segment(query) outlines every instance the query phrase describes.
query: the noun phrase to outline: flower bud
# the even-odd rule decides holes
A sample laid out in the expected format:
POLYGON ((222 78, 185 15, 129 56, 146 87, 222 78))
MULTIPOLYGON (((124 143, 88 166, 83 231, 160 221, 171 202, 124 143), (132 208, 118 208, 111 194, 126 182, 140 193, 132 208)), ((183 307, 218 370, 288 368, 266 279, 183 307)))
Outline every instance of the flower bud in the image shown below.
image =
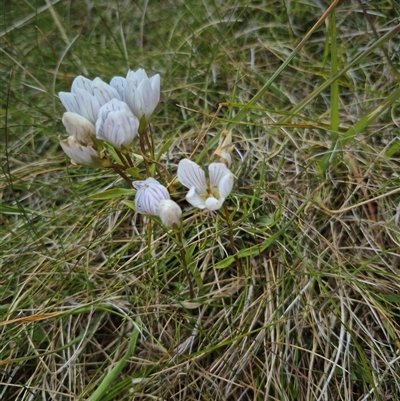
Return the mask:
POLYGON ((95 129, 94 125, 90 123, 87 119, 83 117, 78 114, 71 112, 65 112, 62 119, 63 125, 65 126, 66 130, 69 135, 74 137, 80 144, 85 145, 92 143, 95 138, 95 129))
POLYGON ((98 118, 96 122, 96 137, 101 140, 105 141, 118 150, 129 149, 129 148, 138 132, 139 123, 138 119, 134 116, 127 105, 123 102, 116 99, 113 99, 100 108, 98 118))
POLYGON ((181 225, 181 219, 182 211, 177 203, 169 199, 160 201, 159 206, 159 210, 158 214, 162 222, 165 226, 169 228, 178 229, 181 225))
POLYGON ((149 122, 154 111, 160 99, 160 76, 157 74, 149 78, 143 69, 139 69, 136 71, 129 71, 126 78, 119 77, 115 77, 111 80, 110 85, 115 88, 121 97, 128 105, 136 117, 140 120, 144 119, 146 124, 149 122))
POLYGON ((82 76, 79 76, 75 78, 71 87, 71 92, 59 92, 59 97, 66 110, 81 115, 93 124, 95 124, 100 107, 102 106, 114 98, 120 99, 120 95, 118 94, 117 90, 106 83, 99 78, 96 78, 92 81, 82 76))
POLYGON ((153 178, 149 178, 144 181, 133 181, 132 186, 138 190, 135 197, 135 206, 137 211, 142 214, 147 214, 159 217, 164 225, 167 227, 176 229, 180 227, 181 223, 181 216, 182 212, 179 206, 174 201, 170 200, 170 196, 168 190, 156 180, 153 178))
POLYGON ((71 160, 72 164, 79 164, 94 167, 107 167, 112 163, 107 159, 102 160, 97 150, 90 146, 85 146, 78 142, 74 136, 70 136, 64 140, 60 140, 60 144, 63 150, 71 160))

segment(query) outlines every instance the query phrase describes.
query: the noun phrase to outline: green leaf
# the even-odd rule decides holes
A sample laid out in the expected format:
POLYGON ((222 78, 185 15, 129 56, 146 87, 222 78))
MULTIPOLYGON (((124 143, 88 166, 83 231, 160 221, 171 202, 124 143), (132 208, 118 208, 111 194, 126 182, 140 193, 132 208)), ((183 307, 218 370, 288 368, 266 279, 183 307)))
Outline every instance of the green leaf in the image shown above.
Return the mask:
POLYGON ((133 201, 125 200, 124 200, 121 202, 129 208, 135 211, 136 211, 135 205, 133 201))
POLYGON ((100 384, 94 392, 90 397, 88 401, 97 401, 102 399, 109 390, 112 385, 117 381, 118 377, 125 366, 128 362, 129 359, 134 352, 136 347, 137 337, 138 339, 139 330, 135 324, 130 338, 127 350, 126 349, 125 353, 120 359, 113 367, 104 377, 100 384))
POLYGON ((139 168, 135 167, 130 167, 132 168, 128 168, 126 171, 130 176, 136 179, 142 179, 139 173, 140 172, 139 168))
POLYGON ((159 151, 156 157, 156 161, 159 162, 163 154, 166 153, 167 149, 169 149, 169 148, 171 144, 172 140, 171 138, 167 140, 166 140, 159 151))
POLYGON ((10 206, 2 204, 0 204, 0 213, 7 214, 23 215, 26 214, 34 214, 34 211, 24 208, 19 208, 15 206, 10 206))
POLYGON ((236 255, 230 256, 217 263, 215 267, 217 269, 222 269, 227 267, 234 263, 238 259, 257 256, 262 252, 269 246, 272 241, 269 241, 272 237, 268 240, 263 242, 262 244, 250 247, 250 248, 243 249, 239 251, 236 255))
POLYGON ((197 267, 195 260, 195 257, 193 257, 195 251, 197 247, 197 244, 192 244, 192 245, 185 247, 185 253, 186 265, 188 266, 189 270, 193 277, 197 286, 200 290, 203 288, 203 282, 201 276, 201 274, 197 267))
POLYGON ((133 196, 135 192, 134 191, 133 189, 115 188, 113 189, 107 190, 103 192, 91 195, 90 194, 87 198, 90 200, 106 200, 115 199, 124 196, 133 196))
POLYGON ((385 156, 390 158, 391 157, 400 150, 400 141, 397 137, 394 142, 385 152, 385 156))

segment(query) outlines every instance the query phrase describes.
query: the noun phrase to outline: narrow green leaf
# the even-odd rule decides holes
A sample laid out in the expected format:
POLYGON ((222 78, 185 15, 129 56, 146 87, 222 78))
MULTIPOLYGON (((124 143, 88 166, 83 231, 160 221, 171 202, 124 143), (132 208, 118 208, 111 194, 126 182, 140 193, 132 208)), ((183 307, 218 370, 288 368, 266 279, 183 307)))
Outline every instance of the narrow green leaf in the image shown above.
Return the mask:
POLYGON ((103 192, 91 195, 88 196, 87 199, 92 200, 108 200, 117 198, 125 196, 133 196, 135 192, 134 191, 133 189, 115 188, 113 189, 107 190, 103 192))
POLYGON ((400 139, 396 138, 392 145, 385 151, 385 156, 387 157, 391 157, 397 152, 400 150, 400 139))
MULTIPOLYGON (((332 139, 335 140, 338 138, 339 122, 339 79, 334 79, 331 85, 331 96, 330 109, 331 129, 332 139)), ((335 10, 333 10, 330 16, 329 28, 330 32, 330 41, 331 45, 330 49, 331 53, 331 77, 336 76, 338 71, 337 60, 337 36, 335 14, 335 10)))
POLYGON ((21 215, 28 214, 34 214, 34 212, 33 211, 26 208, 19 208, 15 206, 10 206, 2 204, 0 204, 0 213, 7 214, 21 215))
POLYGON ((122 203, 125 205, 129 208, 135 211, 136 211, 135 205, 133 201, 126 200, 122 200, 122 203))
POLYGON ((104 396, 109 390, 111 386, 127 363, 129 358, 133 353, 136 347, 136 344, 139 332, 138 328, 134 325, 133 333, 131 335, 128 346, 127 350, 123 356, 115 365, 104 378, 99 386, 95 391, 89 398, 88 401, 95 401, 102 400, 104 396))

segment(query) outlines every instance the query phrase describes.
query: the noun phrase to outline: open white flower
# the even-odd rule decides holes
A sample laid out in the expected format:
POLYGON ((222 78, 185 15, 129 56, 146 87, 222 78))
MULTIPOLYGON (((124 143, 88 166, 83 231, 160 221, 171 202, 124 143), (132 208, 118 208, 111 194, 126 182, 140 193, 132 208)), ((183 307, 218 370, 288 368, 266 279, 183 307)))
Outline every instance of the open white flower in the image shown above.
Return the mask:
POLYGON ((135 206, 137 211, 142 214, 147 214, 159 217, 164 225, 169 228, 179 228, 181 224, 181 216, 182 212, 180 207, 175 202, 171 200, 168 190, 156 180, 153 178, 149 178, 144 181, 136 181, 132 182, 133 187, 137 189, 135 200, 135 206))
POLYGON ((135 71, 130 70, 125 78, 121 77, 114 77, 110 83, 111 87, 115 88, 121 97, 122 100, 126 102, 136 117, 140 120, 144 118, 147 123, 149 121, 160 99, 160 75, 157 74, 149 78, 143 69, 139 69, 135 71))
POLYGON ((96 122, 99 108, 114 98, 121 100, 121 98, 117 90, 97 77, 92 81, 82 76, 78 76, 74 80, 71 87, 71 92, 59 92, 59 97, 66 110, 83 116, 93 124, 96 122))
POLYGON ((209 166, 209 180, 207 181, 203 170, 194 162, 188 159, 184 159, 179 162, 177 174, 180 182, 189 189, 186 199, 191 205, 201 209, 216 210, 220 209, 226 198, 232 190, 234 178, 232 172, 222 163, 211 163, 209 166))
POLYGON ((101 107, 98 114, 98 118, 96 122, 96 137, 101 140, 104 140, 118 150, 124 149, 128 149, 136 135, 138 134, 139 121, 132 113, 126 103, 116 99, 113 99, 101 107))
POLYGON ((71 160, 75 164, 79 164, 94 167, 106 167, 110 165, 110 161, 106 159, 102 160, 97 150, 90 146, 85 146, 78 142, 74 136, 70 136, 64 140, 60 140, 60 144, 63 150, 71 160))

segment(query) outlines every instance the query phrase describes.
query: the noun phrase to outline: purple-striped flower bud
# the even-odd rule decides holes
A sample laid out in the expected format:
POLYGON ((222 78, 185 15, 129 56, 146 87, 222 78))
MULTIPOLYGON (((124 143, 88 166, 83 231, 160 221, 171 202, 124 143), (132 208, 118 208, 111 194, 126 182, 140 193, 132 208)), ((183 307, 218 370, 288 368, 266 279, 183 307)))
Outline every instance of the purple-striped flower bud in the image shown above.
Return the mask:
POLYGON ((123 102, 116 99, 113 99, 100 108, 98 118, 96 122, 96 137, 108 143, 118 150, 129 149, 129 148, 138 132, 139 123, 138 119, 134 116, 127 105, 123 102))
POLYGON ((153 178, 149 178, 144 181, 134 181, 132 184, 137 190, 135 198, 135 206, 137 211, 142 214, 147 214, 155 216, 158 216, 166 227, 176 229, 180 227, 181 223, 181 216, 182 212, 180 208, 175 202, 171 200, 168 190, 156 180, 153 178))

